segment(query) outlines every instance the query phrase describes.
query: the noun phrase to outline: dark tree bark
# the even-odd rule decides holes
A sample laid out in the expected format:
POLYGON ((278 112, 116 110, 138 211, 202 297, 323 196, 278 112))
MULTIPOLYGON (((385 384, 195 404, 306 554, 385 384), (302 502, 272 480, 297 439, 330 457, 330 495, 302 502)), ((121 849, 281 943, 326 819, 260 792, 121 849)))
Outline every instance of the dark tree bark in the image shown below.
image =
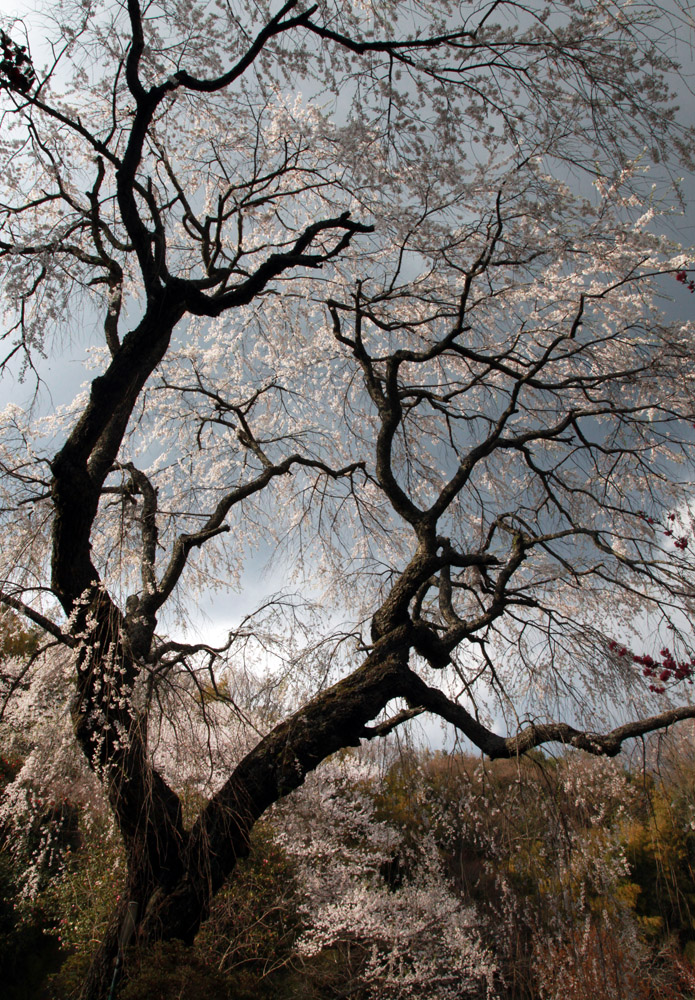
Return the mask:
MULTIPOLYGON (((132 924, 128 948, 163 940, 193 941, 216 893, 248 851, 256 820, 333 753, 381 737, 424 711, 446 719, 489 757, 514 757, 548 741, 613 756, 626 741, 695 716, 688 704, 598 734, 553 721, 523 727, 507 738, 488 729, 471 710, 423 679, 453 667, 469 696, 468 676, 456 658, 461 647, 487 653, 487 637, 523 613, 537 614, 549 633, 557 618, 551 588, 566 579, 579 591, 589 577, 622 593, 666 594, 665 608, 689 599, 686 585, 662 559, 663 539, 644 539, 644 524, 620 478, 620 463, 635 462, 649 475, 664 477, 650 449, 690 455, 692 417, 693 396, 678 396, 681 370, 691 371, 690 345, 659 327, 633 351, 642 317, 599 316, 593 333, 591 312, 619 290, 652 278, 655 266, 641 245, 604 286, 563 293, 547 307, 532 294, 525 313, 497 275, 520 272, 519 286, 563 254, 585 268, 592 246, 611 242, 600 217, 582 243, 577 233, 585 204, 573 208, 563 235, 563 197, 543 194, 548 181, 528 166, 544 150, 565 164, 581 141, 623 165, 636 135, 668 150, 680 136, 662 102, 661 63, 650 51, 636 59, 626 37, 602 36, 588 12, 584 21, 571 14, 563 36, 540 17, 532 29, 490 28, 498 7, 510 22, 516 5, 482 4, 447 32, 394 30, 398 37, 374 35, 291 0, 246 38, 234 64, 210 77, 184 68, 196 40, 181 43, 175 70, 162 80, 139 0, 127 0, 129 33, 111 86, 112 120, 90 131, 87 117, 51 97, 49 84, 3 31, 0 83, 53 187, 35 188, 20 207, 3 205, 0 260, 36 263, 18 310, 25 347, 31 340, 24 309, 46 279, 45 260, 59 261, 79 288, 101 285, 109 290, 103 337, 110 357, 51 466, 52 541, 50 590, 66 616, 61 628, 20 590, 4 584, 0 599, 70 647, 75 656, 74 733, 87 762, 103 783, 126 850, 128 881, 84 986, 83 1000, 106 1000, 132 924), (125 436, 155 374, 190 317, 211 321, 254 303, 304 274, 324 273, 374 233, 372 222, 340 209, 358 202, 365 164, 341 164, 330 177, 302 165, 304 137, 267 172, 261 158, 263 108, 246 178, 232 177, 214 148, 227 185, 201 210, 198 178, 180 180, 158 132, 169 108, 217 98, 276 56, 272 46, 296 37, 300 70, 308 38, 343 62, 363 58, 366 101, 383 94, 384 107, 369 124, 388 146, 394 121, 414 93, 394 89, 399 74, 430 87, 431 115, 443 134, 452 127, 443 108, 465 93, 457 126, 481 133, 488 149, 498 129, 500 157, 519 147, 518 159, 489 193, 489 211, 470 221, 483 179, 441 195, 442 213, 428 228, 442 178, 415 177, 392 211, 422 216, 403 220, 387 279, 365 278, 323 302, 346 375, 344 418, 348 434, 351 386, 359 384, 364 402, 357 458, 338 468, 302 447, 302 431, 268 443, 247 415, 267 387, 253 384, 243 405, 199 379, 178 389, 204 397, 211 410, 199 420, 233 429, 249 460, 234 486, 220 487, 214 508, 196 512, 197 530, 180 533, 163 557, 157 487, 122 454, 125 436), (148 734, 150 694, 166 671, 205 647, 158 640, 157 617, 178 586, 192 553, 227 530, 230 511, 300 468, 329 483, 367 481, 407 535, 369 615, 370 634, 350 672, 271 729, 241 761, 187 830, 178 795, 154 766, 148 734), (124 502, 138 500, 141 589, 123 601, 108 590, 92 547, 101 506, 118 490, 124 502), (82 195, 60 171, 60 140, 65 131, 89 152, 92 188, 82 195), (340 186, 342 207, 286 224, 284 198, 325 206, 340 186), (512 461, 528 476, 511 510, 496 503, 512 461), (265 212, 280 233, 245 243, 245 212, 265 212), (141 295, 137 322, 122 336, 124 304, 134 272, 141 295), (30 241, 12 226, 43 206, 49 214, 30 241), (567 146, 553 146, 570 99, 576 112, 567 146), (407 285, 407 255, 428 261, 429 273, 407 285), (607 525, 582 511, 586 493, 600 506, 607 525), (527 126, 518 108, 531 100, 542 120, 527 126), (485 308, 502 300, 504 338, 485 308), (615 549, 614 514, 629 554, 615 549), (60 226, 50 216, 54 203, 64 208, 60 226), (375 722, 394 700, 393 714, 375 722)), ((595 281, 612 266, 612 242, 592 273, 595 281)), ((416 164, 417 128, 402 153, 416 164)), ((609 236, 618 247, 629 241, 627 228, 609 236)), ((389 153, 374 169, 389 174, 389 153)), ((501 688, 488 658, 488 682, 501 688)))

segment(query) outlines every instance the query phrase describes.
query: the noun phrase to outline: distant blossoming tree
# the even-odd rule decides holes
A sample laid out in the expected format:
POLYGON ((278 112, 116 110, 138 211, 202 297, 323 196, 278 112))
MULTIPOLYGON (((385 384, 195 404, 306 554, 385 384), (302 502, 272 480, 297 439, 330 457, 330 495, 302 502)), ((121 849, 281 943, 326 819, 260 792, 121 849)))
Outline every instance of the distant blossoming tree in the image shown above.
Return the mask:
POLYGON ((287 851, 297 856, 306 930, 297 943, 300 954, 312 955, 339 942, 356 943, 364 952, 358 977, 371 996, 398 999, 415 996, 440 1000, 481 997, 491 1000, 498 995, 495 986, 496 964, 480 942, 480 921, 473 906, 463 906, 447 877, 432 833, 420 837, 415 858, 400 829, 377 818, 373 792, 378 788, 379 770, 372 761, 354 756, 332 761, 301 792, 295 807, 278 823, 287 851), (400 877, 385 878, 389 871, 398 872, 404 870, 400 877))
MULTIPOLYGON (((694 593, 687 492, 695 410, 692 326, 665 321, 655 306, 661 275, 688 276, 689 256, 660 235, 655 219, 670 207, 669 170, 693 145, 671 108, 669 47, 682 30, 677 9, 565 0, 494 2, 236 0, 217 7, 185 0, 115 4, 67 0, 50 6, 53 62, 41 69, 16 23, 3 30, 0 240, 6 369, 41 370, 41 354, 58 357, 78 327, 90 338, 88 389, 43 420, 10 405, 2 414, 2 601, 70 652, 72 733, 110 802, 128 857, 128 885, 85 985, 85 997, 105 997, 127 912, 139 941, 194 937, 214 895, 245 853, 255 820, 336 750, 381 736, 424 711, 446 719, 490 757, 514 756, 550 740, 613 756, 625 740, 695 715, 690 704, 633 714, 615 729, 582 709, 649 696, 641 671, 654 668, 626 634, 640 613, 668 631, 669 676, 652 687, 688 682, 692 661, 683 627, 694 593), (173 625, 212 585, 236 589, 256 547, 283 553, 292 588, 231 633, 223 649, 178 637, 173 625), (175 768, 198 725, 218 726, 222 703, 242 727, 234 748, 214 745, 204 808, 185 825, 175 768), (486 723, 485 706, 514 720, 505 736, 486 723), (243 658, 254 660, 259 683, 244 681, 243 658), (302 602, 324 604, 325 620, 303 609, 302 602), (191 727, 176 721, 186 702, 191 727)), ((9 665, 4 689, 9 703, 44 667, 36 653, 29 668, 9 665)))

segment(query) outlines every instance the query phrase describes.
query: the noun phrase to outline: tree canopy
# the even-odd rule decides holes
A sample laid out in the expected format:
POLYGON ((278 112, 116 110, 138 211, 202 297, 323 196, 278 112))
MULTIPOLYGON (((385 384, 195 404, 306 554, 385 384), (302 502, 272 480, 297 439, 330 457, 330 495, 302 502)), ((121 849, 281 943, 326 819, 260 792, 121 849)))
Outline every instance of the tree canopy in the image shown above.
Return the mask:
POLYGON ((129 883, 85 988, 85 997, 106 996, 128 901, 137 906, 138 935, 193 940, 217 890, 247 851, 254 822, 333 752, 387 734, 424 711, 448 721, 490 757, 512 757, 553 740, 612 757, 626 740, 695 716, 681 692, 694 667, 688 625, 693 589, 689 496, 695 408, 692 326, 662 313, 662 298, 683 293, 691 257, 666 233, 681 203, 676 176, 688 162, 693 138, 674 107, 678 72, 672 53, 685 17, 675 5, 562 2, 232 2, 220 6, 183 0, 63 3, 50 7, 51 61, 41 68, 17 22, 3 30, 0 249, 5 324, 3 370, 41 376, 40 357, 60 355, 78 327, 89 340, 86 390, 44 418, 13 404, 2 412, 2 604, 45 632, 46 646, 4 668, 5 711, 30 683, 66 683, 74 738, 106 792, 126 847, 129 883), (261 552, 287 579, 217 647, 176 627, 216 587, 228 594, 230 614, 261 552), (214 774, 206 804, 185 824, 178 780, 193 730, 214 774), (235 739, 220 735, 233 718, 235 739))

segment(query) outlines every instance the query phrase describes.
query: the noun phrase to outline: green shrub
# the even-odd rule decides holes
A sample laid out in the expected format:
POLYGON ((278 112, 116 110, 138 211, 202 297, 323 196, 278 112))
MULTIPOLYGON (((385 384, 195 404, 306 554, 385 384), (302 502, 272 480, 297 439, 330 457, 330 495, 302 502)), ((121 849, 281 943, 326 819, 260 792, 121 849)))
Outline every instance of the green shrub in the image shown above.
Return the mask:
POLYGON ((188 947, 177 941, 158 944, 141 952, 136 966, 118 992, 119 1000, 230 1000, 227 979, 212 966, 197 949, 188 947))

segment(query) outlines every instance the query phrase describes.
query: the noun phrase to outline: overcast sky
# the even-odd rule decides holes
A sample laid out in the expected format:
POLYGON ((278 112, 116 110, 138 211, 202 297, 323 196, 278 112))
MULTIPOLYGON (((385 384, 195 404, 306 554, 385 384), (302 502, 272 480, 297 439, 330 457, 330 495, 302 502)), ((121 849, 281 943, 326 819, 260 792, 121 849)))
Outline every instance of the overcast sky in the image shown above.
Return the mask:
MULTIPOLYGON (((36 379, 29 373, 22 383, 19 379, 19 362, 12 364, 0 380, 0 408, 11 402, 26 407, 33 405, 36 413, 45 412, 61 404, 68 403, 90 376, 84 365, 86 349, 90 344, 100 340, 101 316, 86 314, 75 328, 66 332, 60 348, 48 359, 34 359, 43 384, 37 388, 36 379)), ((274 580, 269 571, 261 577, 255 567, 249 567, 242 594, 231 598, 225 594, 212 595, 196 626, 209 640, 219 641, 224 631, 255 607, 262 596, 282 583, 281 572, 274 580)), ((18 42, 22 41, 17 20, 23 18, 27 26, 34 61, 39 66, 50 57, 50 52, 44 41, 40 18, 30 12, 37 5, 22 0, 0 0, 0 23, 18 42)), ((688 206, 684 217, 673 219, 672 235, 686 245, 695 244, 695 179, 691 176, 685 179, 683 190, 688 206)), ((670 277, 663 280, 664 295, 674 297, 666 309, 672 318, 692 319, 695 312, 695 297, 670 277)), ((684 30, 678 54, 686 75, 692 79, 695 65, 689 38, 684 30)), ((681 101, 682 117, 695 123, 695 87, 691 86, 689 92, 683 92, 681 101)), ((439 723, 424 722, 428 741, 436 747, 444 744, 439 723)), ((451 744, 450 736, 444 742, 451 744)))

